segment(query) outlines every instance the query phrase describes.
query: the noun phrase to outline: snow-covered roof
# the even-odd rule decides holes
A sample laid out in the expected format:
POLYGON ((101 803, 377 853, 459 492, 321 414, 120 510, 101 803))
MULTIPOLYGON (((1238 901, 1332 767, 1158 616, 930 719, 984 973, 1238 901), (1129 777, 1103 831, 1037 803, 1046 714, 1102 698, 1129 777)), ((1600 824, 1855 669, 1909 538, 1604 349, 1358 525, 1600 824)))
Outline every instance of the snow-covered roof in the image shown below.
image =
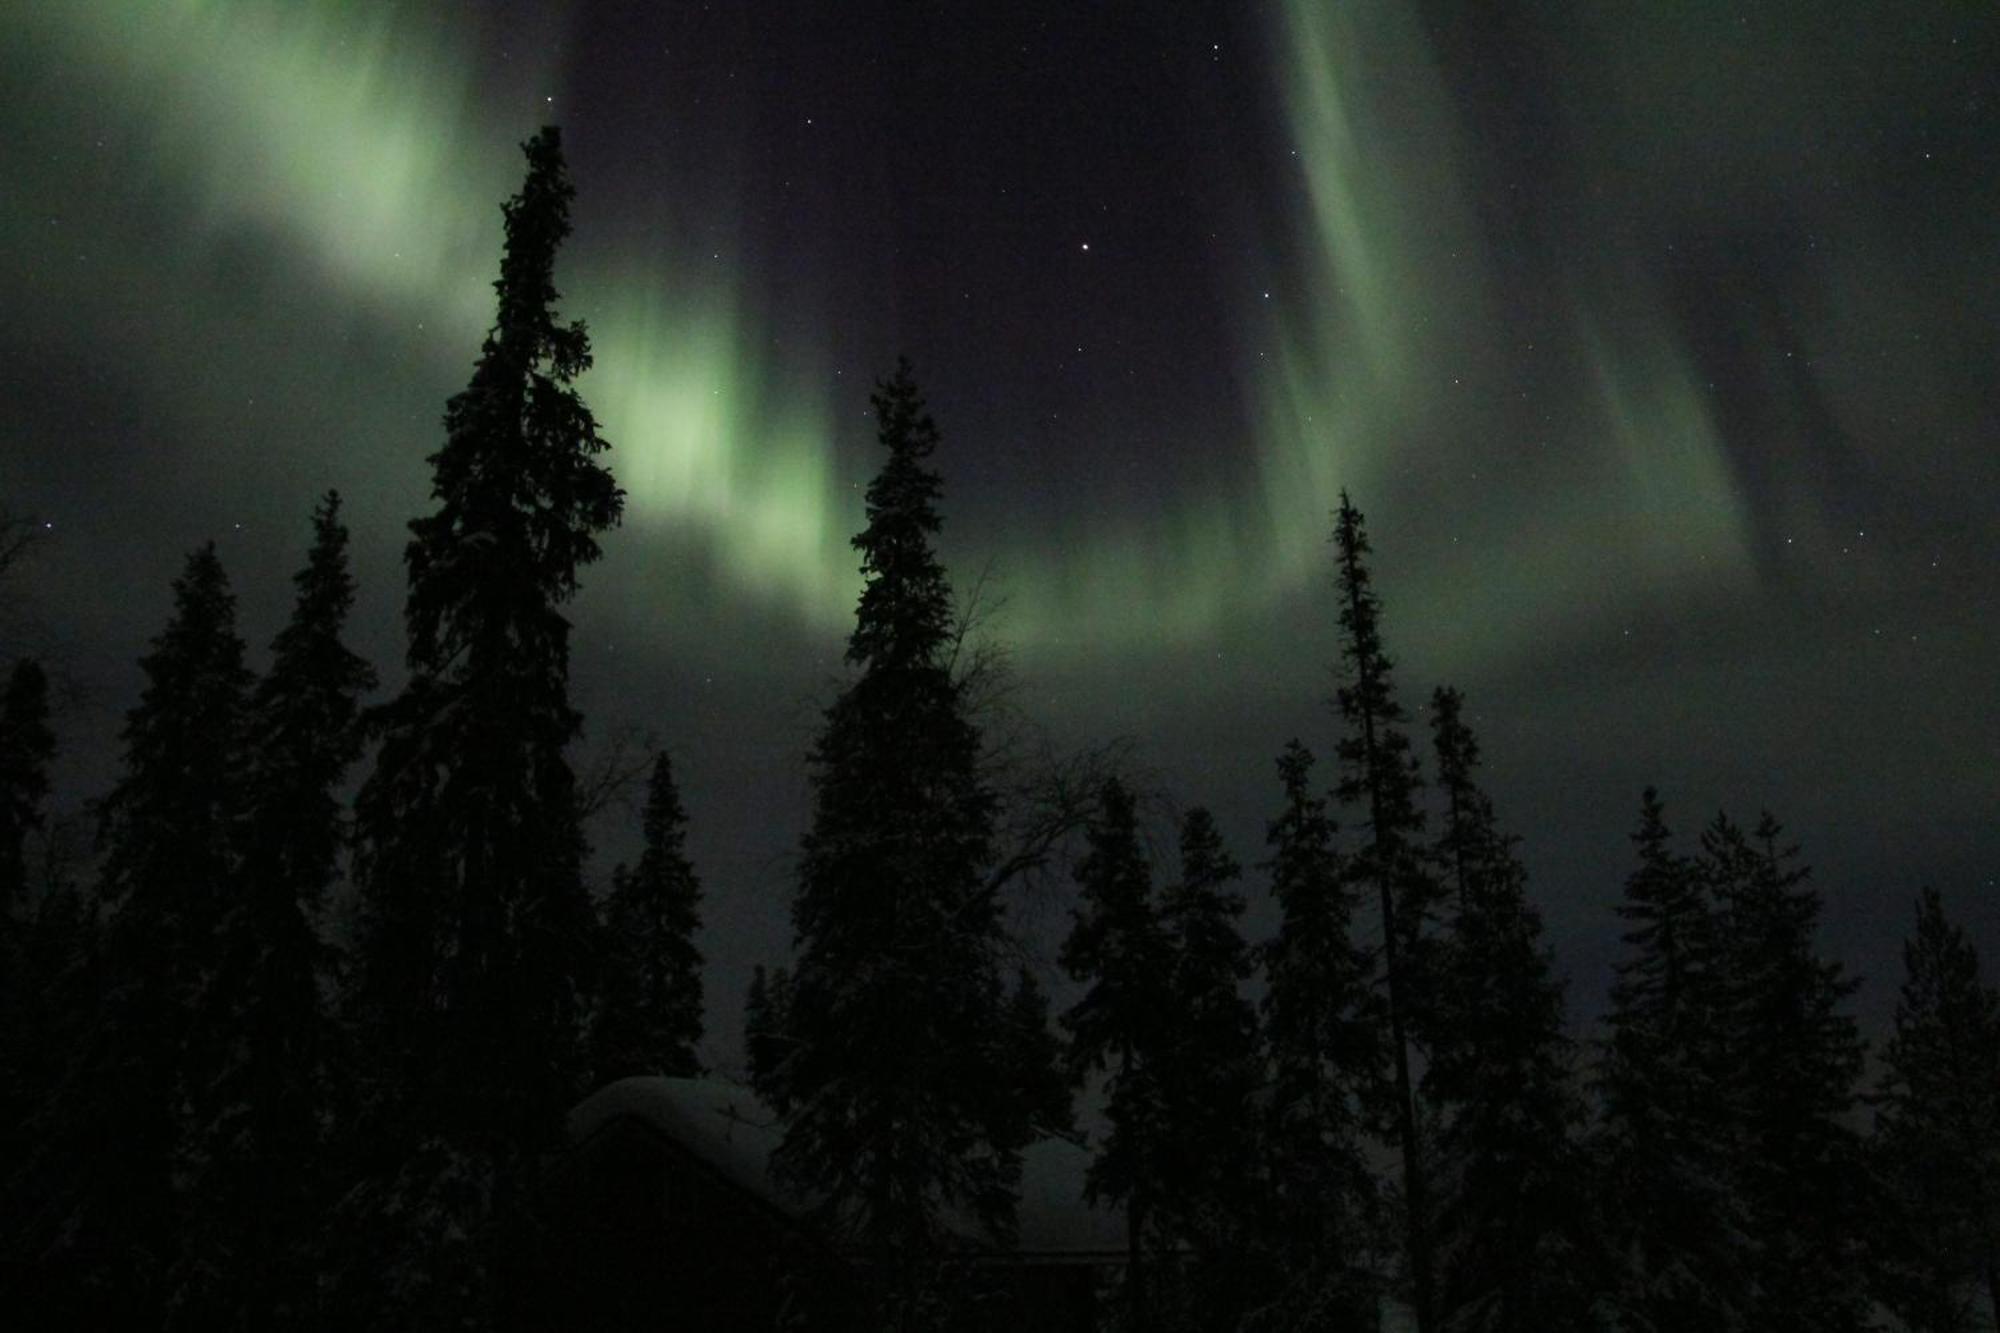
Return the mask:
MULTIPOLYGON (((747 1088, 724 1079, 645 1076, 622 1079, 603 1087, 572 1110, 567 1125, 572 1142, 582 1143, 620 1119, 636 1119, 678 1144, 736 1186, 789 1214, 799 1213, 799 1203, 778 1190, 770 1175, 769 1160, 782 1135, 778 1117, 747 1088)), ((1091 1155, 1078 1145, 1059 1139, 1044 1139, 1023 1150, 1018 1219, 1018 1250, 1022 1256, 1071 1261, 1122 1257, 1127 1242, 1123 1214, 1084 1202, 1082 1186, 1091 1155)))

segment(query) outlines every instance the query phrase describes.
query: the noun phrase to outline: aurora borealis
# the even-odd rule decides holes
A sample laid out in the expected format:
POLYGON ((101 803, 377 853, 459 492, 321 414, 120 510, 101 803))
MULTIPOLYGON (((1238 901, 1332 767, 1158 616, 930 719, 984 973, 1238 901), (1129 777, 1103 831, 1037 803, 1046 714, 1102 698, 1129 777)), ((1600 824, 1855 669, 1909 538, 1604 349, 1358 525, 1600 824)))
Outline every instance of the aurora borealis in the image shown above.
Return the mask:
POLYGON ((1142 7, 468 3, 78 0, 0 5, 0 289, 9 312, 0 496, 52 526, 31 590, 37 622, 75 671, 74 780, 93 783, 181 552, 217 535, 255 644, 275 630, 314 495, 333 484, 350 496, 370 656, 394 665, 403 521, 424 505, 423 460, 478 344, 517 143, 546 119, 563 124, 579 190, 563 308, 590 323, 598 364, 584 382, 631 504, 577 610, 579 689, 595 733, 648 726, 681 758, 726 1006, 751 960, 776 953, 804 737, 851 615, 860 488, 873 464, 866 386, 907 350, 944 431, 948 552, 961 588, 988 569, 1031 716, 1080 739, 1125 732, 1179 800, 1214 804, 1244 861, 1256 860, 1275 754, 1290 734, 1331 750, 1328 513, 1344 486, 1368 512, 1406 701, 1449 679, 1469 691, 1498 794, 1590 1009, 1637 789, 1659 782, 1681 827, 1769 805, 1818 862, 1837 945, 1878 978, 1916 889, 1931 882, 1997 947, 2000 521, 2000 11, 1988 4, 1553 6, 1375 1, 1142 7))

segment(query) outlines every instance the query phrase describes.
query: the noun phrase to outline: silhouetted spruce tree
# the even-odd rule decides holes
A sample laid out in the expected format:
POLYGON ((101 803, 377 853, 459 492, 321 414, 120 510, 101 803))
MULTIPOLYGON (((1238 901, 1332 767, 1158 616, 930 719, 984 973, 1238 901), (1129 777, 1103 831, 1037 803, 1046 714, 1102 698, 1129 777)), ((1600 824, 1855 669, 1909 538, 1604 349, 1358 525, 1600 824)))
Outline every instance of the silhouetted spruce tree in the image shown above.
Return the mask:
POLYGON ((102 862, 97 897, 109 910, 92 988, 99 1001, 57 1089, 30 1134, 38 1148, 24 1180, 35 1254, 76 1301, 62 1315, 81 1324, 158 1326, 164 1322, 167 1277, 180 1255, 187 1217, 176 1177, 188 1139, 187 1101, 217 1074, 218 1035, 203 1024, 203 993, 216 967, 219 924, 236 902, 237 830, 243 799, 242 735, 249 678, 224 570, 211 543, 194 551, 174 586, 173 616, 140 663, 147 684, 124 724, 124 774, 100 807, 102 862))
POLYGON ((1086 1198, 1124 1205, 1128 1221, 1127 1314, 1133 1328, 1148 1328, 1148 1286, 1159 1237, 1163 1153, 1167 1151, 1166 1052, 1176 1033, 1170 1007, 1172 952, 1154 898, 1150 869, 1139 841, 1133 796, 1117 778, 1103 784, 1097 809, 1086 828, 1088 851, 1075 872, 1080 894, 1059 960, 1070 976, 1085 986, 1084 994, 1061 1018, 1070 1035, 1069 1062, 1075 1077, 1106 1074, 1104 1114, 1110 1129, 1086 1174, 1086 1198))
POLYGON ((644 849, 636 868, 619 867, 605 909, 605 940, 600 997, 592 1028, 594 1080, 599 1085, 630 1075, 655 1073, 685 1078, 702 1072, 696 1049, 703 1032, 702 956, 693 940, 699 925, 700 883, 684 852, 686 819, 667 754, 661 753, 652 768, 643 819, 644 849))
POLYGON ((1073 1102, 1073 1084, 1065 1072, 1063 1046, 1052 1026, 1050 1001, 1027 966, 1020 966, 1008 1003, 1006 1015, 1006 1059, 1019 1104, 1026 1119, 1024 1136, 1029 1142, 1051 1137, 1072 1137, 1076 1133, 1073 1102))
POLYGON ((38 661, 24 657, 13 665, 0 706, 0 917, 6 930, 29 910, 27 845, 28 835, 44 826, 44 804, 49 792, 48 767, 54 755, 54 738, 48 723, 47 676, 38 661))
MULTIPOLYGON (((101 1003, 102 968, 98 967, 99 925, 94 902, 78 884, 59 876, 37 885, 34 906, 17 921, 18 965, 5 1039, 8 1067, 1 1071, 0 1105, 8 1118, 0 1128, 0 1146, 10 1167, 0 1168, 0 1217, 24 1222, 41 1209, 28 1201, 49 1182, 36 1163, 40 1144, 54 1129, 46 1114, 56 1087, 91 1030, 101 1003), (28 1192, 15 1199, 12 1191, 17 1175, 28 1192)), ((15 1255, 28 1238, 0 1221, 0 1254, 15 1255)))
POLYGON ((1848 1125, 1865 1052, 1856 1023, 1842 1008, 1856 986, 1839 965, 1818 958, 1814 947, 1821 902, 1775 821, 1766 813, 1750 837, 1722 815, 1703 834, 1701 867, 1723 916, 1729 1019, 1727 1024, 1729 1096, 1740 1124, 1739 1193, 1746 1207, 1755 1285, 1752 1326, 1775 1333, 1838 1333, 1870 1326, 1861 1234, 1869 1224, 1860 1139, 1848 1125))
MULTIPOLYGON (((37 1097, 46 1091, 36 1056, 37 1037, 31 1023, 39 1006, 39 945, 34 923, 41 908, 40 895, 30 891, 28 835, 44 827, 49 765, 54 755, 54 738, 48 724, 47 679, 38 662, 23 657, 12 668, 0 706, 0 1161, 20 1163, 27 1147, 21 1128, 37 1097)), ((12 1172, 0 1168, 0 1182, 12 1172)))
POLYGON ((1525 871, 1475 776, 1479 751, 1456 690, 1438 689, 1432 699, 1433 740, 1445 818, 1435 849, 1456 908, 1444 950, 1437 1031, 1422 1087, 1441 1120, 1436 1142, 1439 1313, 1444 1329, 1526 1333, 1588 1327, 1586 1191, 1579 1137, 1585 1112, 1572 1080, 1572 1046, 1563 1029, 1563 994, 1541 942, 1541 917, 1525 896, 1525 871))
POLYGON ((321 1128, 336 1044, 321 988, 332 979, 334 960, 316 925, 348 834, 339 784, 361 752, 360 699, 376 683, 373 669, 342 640, 355 593, 338 493, 329 492, 313 514, 313 543, 296 578, 293 616, 272 644, 272 665, 252 695, 245 744, 240 868, 231 902, 218 923, 215 973, 203 996, 201 1030, 217 1047, 202 1063, 214 1076, 187 1094, 192 1124, 179 1168, 189 1197, 186 1254, 175 1276, 175 1321, 185 1327, 257 1329, 308 1322, 316 1303, 314 1247, 328 1200, 321 1128))
POLYGON ((1335 823, 1311 788, 1312 754, 1294 739, 1277 762, 1285 805, 1268 830, 1270 888, 1281 913, 1278 931, 1262 952, 1267 987, 1261 1011, 1271 1073, 1261 1134, 1263 1162, 1259 1177, 1266 1199, 1260 1248, 1268 1262, 1271 1287, 1260 1328, 1374 1327, 1378 1295, 1371 1268, 1380 1208, 1375 1181, 1364 1156, 1365 1108, 1380 1080, 1384 1048, 1379 1003, 1372 986, 1373 960, 1353 939, 1355 892, 1337 848, 1335 823))
POLYGON ((886 459, 866 492, 867 525, 854 539, 865 580, 846 659, 859 672, 829 708, 809 761, 813 808, 793 911, 796 951, 786 1008, 784 1060, 769 1084, 779 1093, 785 1129, 772 1169, 821 1219, 883 1258, 885 1324, 919 1321, 953 1210, 969 1211, 997 1240, 1011 1237, 1018 1178, 1021 1117, 1000 1055, 1004 1045, 1003 927, 982 875, 991 858, 996 798, 981 776, 982 739, 949 668, 951 594, 934 546, 942 481, 928 463, 939 435, 905 361, 871 398, 886 459))
POLYGON ((574 774, 564 752, 581 727, 568 698, 569 623, 558 608, 576 592, 579 570, 599 558, 598 535, 619 521, 624 496, 595 456, 607 447, 572 382, 591 364, 585 327, 557 319, 553 269, 573 198, 557 129, 548 126, 524 145, 528 171, 521 191, 506 203, 497 313, 466 387, 447 404, 445 445, 432 456, 434 512, 409 524, 406 688, 375 717, 382 743, 357 802, 358 970, 352 1012, 369 1065, 361 1143, 368 1182, 348 1197, 347 1216, 378 1226, 345 1268, 404 1320, 420 1308, 478 1318, 493 1217, 504 1210, 518 1166, 560 1140, 564 1113, 585 1084, 580 1026, 595 944, 595 915, 580 873, 584 851, 574 774))
POLYGON ((1256 1011, 1239 991, 1253 965, 1237 924, 1246 903, 1233 886, 1242 869, 1228 853, 1210 812, 1197 807, 1185 814, 1180 827, 1180 876, 1163 894, 1160 916, 1171 956, 1167 1008, 1171 1037, 1160 1053, 1165 1122, 1157 1188, 1161 1202, 1161 1230, 1190 1251, 1189 1294, 1197 1322, 1203 1327, 1234 1327, 1233 1308, 1241 1303, 1258 1203, 1254 1188, 1257 1160, 1256 1099, 1263 1075, 1256 1011))
POLYGON ((1180 876, 1162 894, 1160 917, 1170 951, 1169 1012, 1178 1033, 1162 1053, 1169 1136, 1160 1185, 1173 1231, 1192 1244, 1214 1246, 1231 1240, 1245 1203, 1241 1196, 1255 1145, 1251 1130, 1252 1098, 1261 1076, 1256 1013, 1239 991, 1252 965, 1237 924, 1246 903, 1233 887, 1242 869, 1225 849, 1211 813, 1198 807, 1184 815, 1180 829, 1180 876))
POLYGON ((1912 1326, 1930 1333, 1967 1333, 1976 1326, 1974 1291, 1981 1289, 1990 1308, 2000 1312, 2000 994, 1982 980, 1977 953, 1962 929, 1946 917, 1939 894, 1926 888, 1918 901, 1915 933, 1904 944, 1905 975, 1896 1009, 1894 1034, 1884 1051, 1875 1136, 1878 1154, 1896 1204, 1896 1234, 1888 1241, 1892 1304, 1912 1326))
POLYGON ((1616 1327, 1669 1333, 1684 1329, 1736 1330, 1746 1327, 1750 1301, 1747 1219, 1734 1187, 1738 1155, 1738 1120, 1730 1104, 1723 1036, 1731 1015, 1725 988, 1720 920, 1696 866, 1672 850, 1657 793, 1646 790, 1635 841, 1639 864, 1627 879, 1619 914, 1630 926, 1610 996, 1609 1039, 1601 1069, 1600 1183, 1614 1268, 1608 1276, 1607 1305, 1616 1327))
POLYGON ((1337 748, 1343 771, 1336 793, 1343 804, 1357 809, 1361 838, 1346 870, 1357 891, 1379 899, 1383 929, 1382 968, 1394 1100, 1389 1129, 1401 1153, 1405 1235, 1411 1296, 1419 1333, 1433 1333, 1437 1326, 1433 1284, 1430 1192, 1411 1065, 1411 1048, 1434 1021, 1436 974, 1433 942, 1427 926, 1438 890, 1425 865, 1417 765, 1403 726, 1407 716, 1394 694, 1392 667, 1380 633, 1380 605, 1365 558, 1370 552, 1362 515, 1343 491, 1335 531, 1339 570, 1342 684, 1336 702, 1346 730, 1337 748))
POLYGON ((786 1053, 785 1020, 789 999, 789 972, 782 967, 767 973, 763 965, 757 965, 747 992, 744 1013, 744 1053, 749 1083, 762 1099, 775 1106, 783 1105, 786 1099, 779 1081, 786 1053))

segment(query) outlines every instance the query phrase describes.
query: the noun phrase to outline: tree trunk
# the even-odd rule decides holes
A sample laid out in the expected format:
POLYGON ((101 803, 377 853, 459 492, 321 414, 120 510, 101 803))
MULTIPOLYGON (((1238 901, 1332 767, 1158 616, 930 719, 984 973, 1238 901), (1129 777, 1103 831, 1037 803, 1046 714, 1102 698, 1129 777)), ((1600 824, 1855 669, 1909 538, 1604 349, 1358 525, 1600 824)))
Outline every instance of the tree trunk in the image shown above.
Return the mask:
POLYGON ((1428 1196, 1418 1141, 1413 1092, 1402 1008, 1399 1002, 1398 969, 1392 893, 1386 876, 1381 883, 1382 910, 1385 923, 1385 958, 1391 1038, 1394 1051, 1397 1093, 1397 1115, 1405 1189, 1407 1242, 1409 1246, 1413 1305, 1418 1333, 1431 1333, 1435 1325, 1432 1303, 1428 1196))

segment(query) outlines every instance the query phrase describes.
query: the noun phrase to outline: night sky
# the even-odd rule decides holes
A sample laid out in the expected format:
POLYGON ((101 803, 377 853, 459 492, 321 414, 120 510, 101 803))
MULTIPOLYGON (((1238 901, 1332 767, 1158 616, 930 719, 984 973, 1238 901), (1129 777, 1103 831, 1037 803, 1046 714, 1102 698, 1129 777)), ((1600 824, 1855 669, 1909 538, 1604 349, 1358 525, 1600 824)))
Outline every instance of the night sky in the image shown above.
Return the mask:
MULTIPOLYGON (((602 421, 629 510, 576 606, 575 690, 594 745, 639 726, 673 749, 707 893, 711 1055, 730 1059, 749 965, 784 957, 790 856, 806 818, 803 754, 836 681, 859 578, 849 546, 875 453, 867 389, 907 351, 945 436, 946 556, 961 591, 986 574, 1025 715, 1067 743, 1133 737, 1142 771, 1179 802, 1211 804, 1244 863, 1261 861, 1279 748, 1295 734, 1330 762, 1335 634, 1329 512, 1345 486, 1368 515, 1400 688, 1413 713, 1438 682, 1465 689, 1502 820, 1519 834, 1580 1019, 1601 1005, 1640 788, 1658 783, 1677 829, 1769 807, 1803 843, 1827 902, 1827 947, 1870 978, 1858 1004, 1873 1027, 1891 1005, 1913 896, 1929 882, 2000 964, 2000 391, 2000 7, 1984 0, 1595 3, 729 4, 0 0, 0 504, 50 525, 6 631, 70 673, 59 803, 75 808, 113 780, 116 730, 185 551, 216 537, 258 657, 283 620, 318 492, 346 493, 363 591, 353 638, 395 681, 406 520, 427 508, 426 457, 491 318, 501 214, 536 126, 561 123, 579 196, 557 279, 598 354, 581 387, 602 421)), ((601 861, 635 841, 623 815, 597 831, 601 861)), ((1063 924, 1059 897, 1023 911, 1030 936, 1063 924)), ((1252 935, 1270 925, 1254 872, 1252 935)))

